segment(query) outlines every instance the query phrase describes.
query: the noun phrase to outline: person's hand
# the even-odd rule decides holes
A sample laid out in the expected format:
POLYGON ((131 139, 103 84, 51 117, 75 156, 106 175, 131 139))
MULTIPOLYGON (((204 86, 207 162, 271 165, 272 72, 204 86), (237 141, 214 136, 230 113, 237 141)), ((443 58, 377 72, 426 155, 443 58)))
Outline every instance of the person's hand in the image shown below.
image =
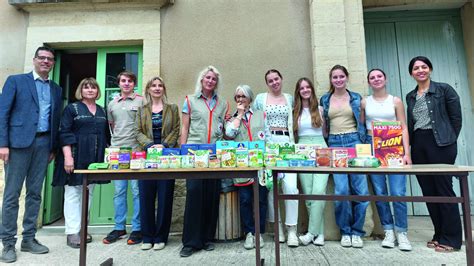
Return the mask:
POLYGON ((237 104, 237 112, 238 116, 243 117, 245 114, 245 109, 246 109, 244 105, 242 105, 244 104, 240 102, 238 103, 237 104))
POLYGON ((7 147, 1 147, 0 150, 0 159, 4 161, 4 164, 8 164, 9 156, 9 148, 7 147))
POLYGON ((155 144, 150 147, 152 148, 163 148, 165 147, 161 144, 155 144))
POLYGON ((403 161, 404 165, 411 165, 412 163, 411 156, 407 154, 406 153, 403 157, 403 161))
POLYGON ((64 160, 64 168, 66 172, 66 173, 71 174, 74 170, 74 161, 73 157, 65 157, 64 160))

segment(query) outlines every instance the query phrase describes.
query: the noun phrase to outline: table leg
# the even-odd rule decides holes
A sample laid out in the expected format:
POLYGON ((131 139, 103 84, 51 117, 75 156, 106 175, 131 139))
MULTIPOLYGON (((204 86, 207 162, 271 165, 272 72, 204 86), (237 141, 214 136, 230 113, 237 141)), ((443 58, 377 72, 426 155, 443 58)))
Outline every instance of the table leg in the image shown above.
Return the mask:
POLYGON ((279 221, 280 223, 279 214, 279 196, 278 175, 277 171, 272 171, 273 185, 273 193, 274 199, 273 197, 274 217, 274 231, 275 253, 275 264, 276 266, 280 266, 280 252, 279 231, 279 221))
POLYGON ((86 265, 87 234, 88 202, 89 199, 88 194, 89 194, 88 185, 87 174, 84 174, 83 177, 82 199, 82 204, 81 223, 80 244, 80 260, 79 265, 84 266, 86 265))
POLYGON ((465 238, 467 265, 473 265, 474 263, 473 256, 472 235, 470 202, 468 182, 468 175, 460 177, 461 193, 462 198, 463 196, 462 210, 463 208, 463 218, 465 238))
POLYGON ((256 261, 256 265, 261 265, 260 258, 261 258, 260 249, 260 223, 259 202, 259 184, 258 175, 254 178, 253 189, 253 200, 254 216, 255 238, 256 261))

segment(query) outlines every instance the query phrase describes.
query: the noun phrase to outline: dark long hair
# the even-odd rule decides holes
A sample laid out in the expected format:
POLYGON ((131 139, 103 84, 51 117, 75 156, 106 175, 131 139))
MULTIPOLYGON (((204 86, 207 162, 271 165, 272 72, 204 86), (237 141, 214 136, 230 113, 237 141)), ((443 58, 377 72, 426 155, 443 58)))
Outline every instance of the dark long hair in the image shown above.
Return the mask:
POLYGON ((299 123, 298 122, 300 117, 303 110, 302 98, 299 92, 301 84, 305 80, 311 88, 311 95, 309 101, 309 105, 311 117, 311 125, 316 128, 322 127, 322 119, 320 115, 318 99, 317 99, 313 83, 307 78, 303 77, 298 80, 295 87, 294 93, 294 97, 295 101, 293 111, 293 130, 295 138, 297 138, 298 127, 299 123))

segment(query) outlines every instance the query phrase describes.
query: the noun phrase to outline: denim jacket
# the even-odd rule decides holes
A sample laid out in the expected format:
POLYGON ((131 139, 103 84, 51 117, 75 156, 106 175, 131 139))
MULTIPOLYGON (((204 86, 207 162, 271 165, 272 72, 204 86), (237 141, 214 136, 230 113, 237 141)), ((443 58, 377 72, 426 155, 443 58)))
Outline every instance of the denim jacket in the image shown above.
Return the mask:
MULTIPOLYGON (((454 89, 449 84, 430 81, 430 86, 425 96, 432 128, 433 134, 438 146, 446 146, 455 143, 459 135, 462 125, 462 115, 460 102, 460 98, 454 89)), ((413 131, 415 122, 413 118, 413 109, 416 101, 416 97, 418 86, 406 95, 407 109, 407 124, 410 140, 412 140, 413 131)))
MULTIPOLYGON (((352 110, 354 114, 354 117, 357 123, 357 132, 362 143, 365 143, 366 137, 366 129, 364 124, 361 120, 360 116, 361 110, 361 102, 362 98, 360 94, 347 90, 350 96, 350 105, 352 110)), ((320 104, 323 108, 323 114, 324 122, 326 127, 326 131, 329 135, 330 130, 329 113, 330 99, 333 93, 329 93, 324 94, 320 99, 320 104)))

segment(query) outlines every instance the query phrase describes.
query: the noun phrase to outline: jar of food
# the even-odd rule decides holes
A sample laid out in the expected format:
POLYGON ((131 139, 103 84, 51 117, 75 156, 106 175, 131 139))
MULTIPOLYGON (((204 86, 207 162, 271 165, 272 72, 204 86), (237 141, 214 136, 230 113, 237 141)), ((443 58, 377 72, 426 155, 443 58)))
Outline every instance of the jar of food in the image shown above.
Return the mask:
POLYGON ((129 169, 130 167, 130 163, 132 152, 132 148, 130 147, 120 147, 119 154, 119 169, 129 169))

